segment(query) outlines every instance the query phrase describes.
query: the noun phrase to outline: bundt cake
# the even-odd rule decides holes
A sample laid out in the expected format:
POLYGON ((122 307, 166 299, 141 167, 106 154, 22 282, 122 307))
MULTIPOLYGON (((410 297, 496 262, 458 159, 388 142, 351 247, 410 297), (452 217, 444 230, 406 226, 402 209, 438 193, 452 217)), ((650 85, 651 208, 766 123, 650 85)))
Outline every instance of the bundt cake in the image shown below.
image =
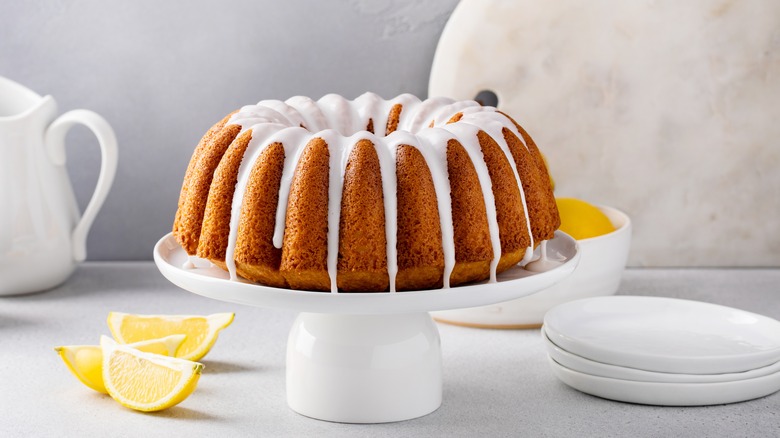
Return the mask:
POLYGON ((408 93, 387 101, 370 92, 352 101, 331 93, 316 101, 300 96, 283 101, 265 100, 230 114, 207 131, 195 151, 185 175, 173 229, 174 236, 188 254, 206 259, 228 271, 232 280, 241 277, 268 286, 316 291, 353 292, 420 290, 453 286, 495 277, 497 273, 530 258, 536 244, 552 237, 560 222, 546 166, 533 140, 513 119, 494 108, 480 106, 477 102, 435 98, 422 101, 408 93))

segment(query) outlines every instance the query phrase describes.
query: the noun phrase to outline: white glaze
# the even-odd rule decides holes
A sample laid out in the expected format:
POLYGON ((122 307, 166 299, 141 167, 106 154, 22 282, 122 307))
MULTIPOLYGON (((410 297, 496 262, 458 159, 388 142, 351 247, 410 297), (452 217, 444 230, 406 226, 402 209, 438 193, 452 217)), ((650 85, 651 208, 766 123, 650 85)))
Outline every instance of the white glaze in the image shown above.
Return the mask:
POLYGON ((509 146, 504 137, 503 129, 508 128, 522 143, 527 148, 525 142, 513 123, 506 124, 506 116, 494 111, 490 112, 483 111, 477 112, 480 107, 469 107, 462 110, 463 116, 457 125, 472 124, 485 132, 497 143, 504 153, 507 158, 516 180, 521 196, 530 244, 525 253, 521 264, 527 264, 533 256, 534 242, 530 219, 526 206, 526 202, 524 190, 515 161, 512 156, 509 146))
POLYGON ((543 240, 540 245, 540 257, 537 259, 525 265, 525 269, 532 272, 544 272, 560 266, 563 262, 552 258, 548 257, 547 250, 547 240, 543 240))
MULTIPOLYGON (((479 182, 484 198, 489 231, 493 252, 493 256, 490 267, 490 282, 496 281, 496 270, 501 254, 500 236, 497 219, 497 214, 495 206, 495 200, 492 188, 492 182, 486 165, 475 165, 479 182)), ((479 142, 470 140, 477 138, 480 128, 474 125, 457 123, 446 125, 442 128, 452 134, 455 139, 459 141, 466 151, 473 163, 484 163, 484 157, 479 142)), ((444 141, 445 148, 445 154, 447 141, 444 141)))
POLYGON ((452 218, 451 195, 447 165, 446 150, 446 144, 450 137, 449 132, 436 128, 427 128, 426 133, 417 137, 419 142, 414 144, 425 160, 430 170, 436 195, 441 227, 444 262, 443 283, 444 288, 450 288, 450 277, 455 264, 454 229, 452 218))
MULTIPOLYGON (((284 146, 285 158, 279 194, 273 243, 276 248, 282 248, 287 206, 294 171, 305 147, 311 139, 321 138, 328 144, 330 160, 328 215, 328 247, 327 266, 333 293, 337 292, 337 273, 339 226, 344 175, 347 162, 355 144, 364 139, 373 143, 379 159, 385 212, 387 248, 387 265, 391 292, 395 292, 395 278, 397 274, 396 152, 397 146, 406 145, 416 148, 424 158, 430 170, 436 194, 443 242, 444 266, 443 284, 447 289, 455 261, 454 234, 446 153, 448 140, 455 139, 463 146, 474 164, 484 197, 493 254, 489 281, 496 281, 496 268, 501 255, 500 241, 492 185, 477 136, 480 128, 493 137, 509 161, 522 196, 529 236, 531 232, 524 194, 515 163, 502 133, 505 127, 523 141, 513 122, 492 107, 483 107, 473 101, 455 102, 444 97, 422 101, 410 94, 400 95, 390 100, 384 100, 372 93, 366 93, 351 102, 336 94, 327 95, 316 101, 299 95, 284 102, 274 100, 262 101, 256 105, 245 106, 231 117, 228 123, 240 125, 243 131, 252 129, 252 137, 240 166, 231 208, 230 231, 226 256, 226 264, 232 280, 237 279, 234 256, 237 239, 238 220, 251 169, 266 147, 276 142, 284 146), (397 104, 403 105, 396 131, 387 136, 386 128, 390 110, 397 104), (446 124, 457 113, 463 113, 460 123, 446 124), (371 119, 374 133, 365 131, 371 119)), ((524 260, 528 262, 533 246, 533 240, 524 260)))

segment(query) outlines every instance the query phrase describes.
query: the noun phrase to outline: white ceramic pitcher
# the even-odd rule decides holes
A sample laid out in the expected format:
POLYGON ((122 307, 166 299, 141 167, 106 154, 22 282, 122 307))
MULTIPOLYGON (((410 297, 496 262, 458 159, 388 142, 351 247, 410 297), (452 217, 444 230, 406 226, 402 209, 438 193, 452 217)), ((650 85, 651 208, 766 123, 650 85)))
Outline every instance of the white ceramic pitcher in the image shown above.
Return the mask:
POLYGON ((0 77, 0 295, 15 295, 45 290, 63 283, 86 256, 86 239, 90 226, 108 194, 117 167, 117 147, 115 134, 106 120, 91 111, 77 110, 68 112, 55 119, 58 105, 51 96, 42 97, 13 81, 0 77), (65 135, 74 124, 82 124, 92 130, 99 142, 102 155, 101 167, 95 191, 81 217, 65 167, 65 135))

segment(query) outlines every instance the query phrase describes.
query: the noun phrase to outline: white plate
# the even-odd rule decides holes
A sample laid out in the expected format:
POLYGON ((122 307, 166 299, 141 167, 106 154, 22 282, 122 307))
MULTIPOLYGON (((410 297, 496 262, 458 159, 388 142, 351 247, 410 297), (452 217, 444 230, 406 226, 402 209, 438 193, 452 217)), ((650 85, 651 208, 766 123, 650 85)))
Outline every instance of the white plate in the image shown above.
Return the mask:
POLYGON ((707 303, 669 298, 628 296, 590 298, 566 303, 556 307, 547 313, 544 320, 544 330, 552 342, 570 352, 593 361, 650 371, 686 374, 715 374, 743 372, 770 365, 780 360, 780 322, 768 317, 732 308, 707 303))
POLYGON ((558 379, 575 389, 596 396, 617 401, 651 405, 674 406, 702 406, 740 402, 766 396, 780 390, 780 373, 774 373, 766 376, 729 382, 703 383, 666 383, 644 382, 607 378, 583 373, 567 368, 548 357, 553 372, 558 379))
POLYGON ((491 304, 525 296, 549 287, 572 273, 579 262, 580 253, 576 241, 564 233, 557 230, 554 238, 548 242, 548 254, 566 261, 561 265, 543 273, 534 273, 517 266, 498 275, 498 281, 494 283, 484 282, 476 284, 444 289, 390 293, 331 293, 300 291, 269 287, 243 281, 230 281, 227 272, 217 267, 210 267, 208 262, 196 263, 197 269, 186 269, 182 267, 189 258, 171 234, 164 236, 154 247, 154 260, 161 273, 174 284, 188 291, 214 299, 248 305, 291 309, 303 312, 353 314, 390 314, 423 312, 491 304))
POLYGON ((745 372, 720 374, 689 374, 661 373, 617 366, 589 360, 569 352, 552 343, 542 330, 543 341, 550 357, 560 364, 573 370, 596 376, 618 379, 645 382, 670 383, 708 383, 725 382, 757 378, 780 372, 780 361, 768 366, 745 372))

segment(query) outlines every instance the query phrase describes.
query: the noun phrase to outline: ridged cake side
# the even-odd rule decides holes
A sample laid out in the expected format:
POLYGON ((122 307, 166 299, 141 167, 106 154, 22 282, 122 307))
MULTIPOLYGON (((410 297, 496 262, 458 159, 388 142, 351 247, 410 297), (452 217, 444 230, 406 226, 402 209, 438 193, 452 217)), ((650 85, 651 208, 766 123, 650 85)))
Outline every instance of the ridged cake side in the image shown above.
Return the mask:
POLYGON ((388 102, 368 93, 352 102, 330 95, 317 102, 297 97, 286 102, 266 101, 227 116, 208 131, 196 149, 185 176, 173 232, 188 254, 205 258, 234 274, 268 286, 308 290, 353 292, 432 289, 487 279, 521 262, 540 241, 551 238, 560 223, 546 167, 534 142, 514 120, 492 108, 483 109, 472 102, 453 102, 445 99, 422 101, 406 94, 388 102), (339 131, 327 130, 333 124, 339 131))

